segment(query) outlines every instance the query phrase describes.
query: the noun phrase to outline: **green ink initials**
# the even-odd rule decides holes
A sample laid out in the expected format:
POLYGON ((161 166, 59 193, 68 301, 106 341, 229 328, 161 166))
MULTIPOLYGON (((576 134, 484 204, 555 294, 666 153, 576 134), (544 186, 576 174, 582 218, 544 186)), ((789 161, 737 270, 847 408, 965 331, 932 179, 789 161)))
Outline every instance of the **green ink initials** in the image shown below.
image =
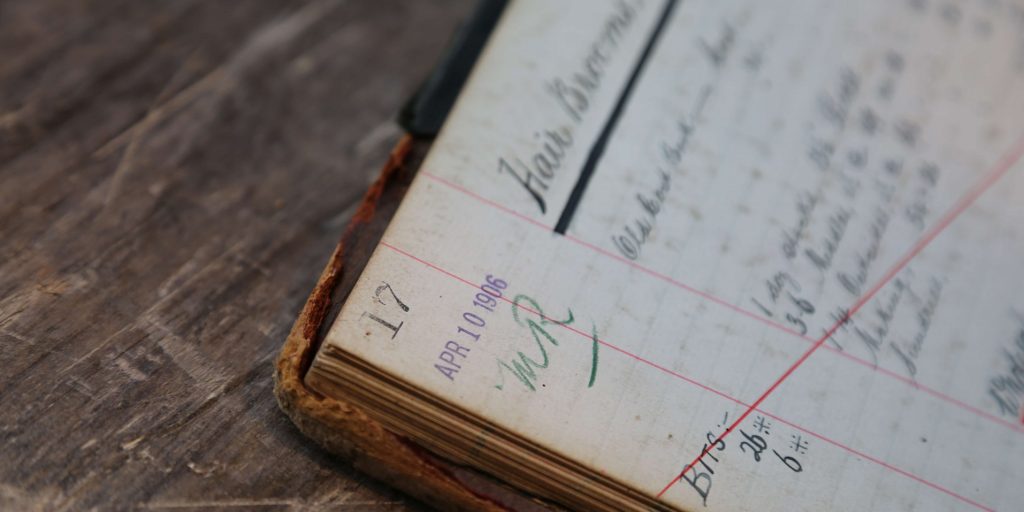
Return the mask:
MULTIPOLYGON (((560 321, 549 318, 535 300, 525 295, 517 295, 512 302, 513 318, 519 326, 528 327, 539 352, 539 356, 530 356, 519 350, 509 361, 497 359, 499 382, 494 387, 499 390, 504 390, 505 386, 504 374, 507 369, 528 391, 536 391, 536 381, 538 377, 538 371, 549 367, 550 359, 545 343, 558 347, 560 342, 549 333, 545 325, 571 325, 574 321, 573 311, 568 309, 568 318, 560 321), (525 315, 537 315, 538 319, 529 318, 525 315)), ((592 356, 588 388, 593 387, 596 381, 600 342, 594 325, 592 329, 592 356)))
POLYGON ((502 360, 497 360, 499 371, 499 382, 495 387, 500 390, 504 390, 504 373, 501 369, 506 369, 531 392, 537 390, 534 383, 538 376, 536 370, 548 368, 549 358, 544 341, 558 347, 558 341, 542 326, 552 324, 567 325, 573 322, 574 318, 570 309, 568 319, 561 321, 552 320, 547 317, 538 303, 533 299, 525 295, 520 294, 514 298, 512 306, 513 317, 517 324, 529 327, 532 336, 540 353, 540 362, 528 356, 523 351, 518 351, 510 363, 502 360), (529 314, 535 314, 540 317, 540 322, 527 318, 523 318, 523 311, 529 314))

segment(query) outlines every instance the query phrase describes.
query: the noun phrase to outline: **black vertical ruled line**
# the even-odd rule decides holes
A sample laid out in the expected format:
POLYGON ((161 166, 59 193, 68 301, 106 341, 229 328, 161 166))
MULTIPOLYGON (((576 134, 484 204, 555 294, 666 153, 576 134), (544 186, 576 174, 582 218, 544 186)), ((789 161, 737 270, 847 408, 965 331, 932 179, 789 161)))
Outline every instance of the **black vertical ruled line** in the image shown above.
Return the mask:
POLYGON ((568 228, 597 166, 602 157, 610 137, 634 89, 639 77, 679 0, 667 0, 656 25, 652 31, 644 48, 609 117, 600 134, 596 139, 581 170, 580 175, 554 228, 554 232, 564 235, 568 228))

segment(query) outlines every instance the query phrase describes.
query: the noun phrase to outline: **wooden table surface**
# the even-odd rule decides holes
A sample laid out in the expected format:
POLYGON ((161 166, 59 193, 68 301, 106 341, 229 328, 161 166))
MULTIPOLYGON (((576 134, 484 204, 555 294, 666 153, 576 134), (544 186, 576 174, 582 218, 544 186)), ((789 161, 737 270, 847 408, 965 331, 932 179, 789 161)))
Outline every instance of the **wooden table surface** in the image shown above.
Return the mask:
POLYGON ((4 0, 0 5, 0 468, 0 510, 166 509, 171 510, 397 510, 416 505, 366 478, 301 436, 277 407, 272 394, 272 361, 358 200, 400 133, 391 120, 473 7, 469 1, 99 0, 4 0))

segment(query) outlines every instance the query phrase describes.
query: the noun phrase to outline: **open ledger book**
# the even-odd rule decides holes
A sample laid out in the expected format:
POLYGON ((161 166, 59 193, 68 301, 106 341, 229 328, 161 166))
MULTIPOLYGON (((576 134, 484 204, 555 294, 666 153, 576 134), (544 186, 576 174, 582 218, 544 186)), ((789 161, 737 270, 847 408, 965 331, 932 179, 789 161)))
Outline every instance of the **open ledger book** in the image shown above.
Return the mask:
POLYGON ((1007 1, 883 0, 868 1, 522 0, 510 3, 386 230, 329 328, 302 381, 319 396, 341 399, 404 440, 550 502, 578 509, 788 510, 1021 510, 1024 505, 1024 165, 1024 7, 1007 1))

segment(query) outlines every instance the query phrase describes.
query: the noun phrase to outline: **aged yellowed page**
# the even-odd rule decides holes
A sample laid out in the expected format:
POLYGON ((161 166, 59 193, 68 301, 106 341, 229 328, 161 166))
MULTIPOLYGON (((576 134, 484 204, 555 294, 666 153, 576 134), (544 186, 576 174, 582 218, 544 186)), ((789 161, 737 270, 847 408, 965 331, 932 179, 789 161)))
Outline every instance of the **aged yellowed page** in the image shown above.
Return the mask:
POLYGON ((1010 1, 874 0, 870 1, 522 0, 512 2, 394 220, 331 331, 326 344, 673 507, 694 510, 1020 510, 1024 500, 1024 292, 1024 23, 1024 8, 1010 1))

